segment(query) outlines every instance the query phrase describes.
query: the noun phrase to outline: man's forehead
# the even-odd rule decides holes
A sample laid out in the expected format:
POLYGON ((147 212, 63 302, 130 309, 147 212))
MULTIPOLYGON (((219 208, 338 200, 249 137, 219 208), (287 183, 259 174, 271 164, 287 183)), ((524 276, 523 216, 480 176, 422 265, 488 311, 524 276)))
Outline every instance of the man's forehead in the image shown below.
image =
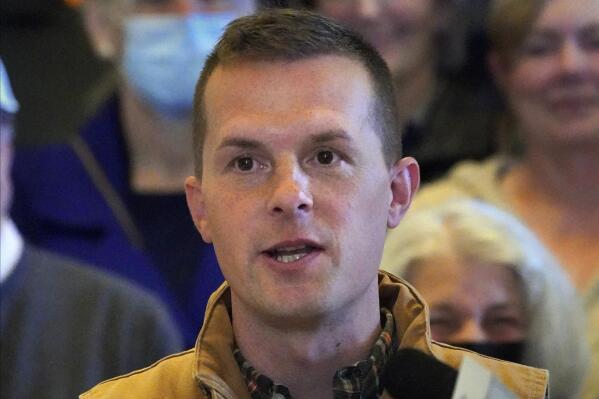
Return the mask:
POLYGON ((370 108, 374 93, 367 70, 358 62, 349 57, 328 55, 291 61, 249 61, 230 63, 218 66, 209 77, 204 95, 203 108, 205 124, 205 140, 217 146, 228 137, 258 137, 262 140, 277 142, 306 142, 307 136, 316 136, 332 132, 353 132, 357 130, 371 130, 370 108), (286 141, 293 136, 296 140, 286 141))
MULTIPOLYGON (((364 78, 372 86, 372 80, 366 68, 357 60, 350 56, 337 54, 323 54, 296 59, 290 59, 282 58, 278 59, 244 58, 240 57, 221 62, 214 69, 208 78, 206 92, 218 85, 234 85, 253 86, 256 82, 244 79, 249 75, 282 83, 299 84, 300 88, 311 85, 311 81, 297 82, 297 76, 312 75, 314 79, 328 77, 331 84, 351 74, 353 80, 364 78), (264 73, 265 69, 269 72, 264 73)), ((271 89, 277 89, 280 85, 273 85, 271 89)))
MULTIPOLYGON (((336 107, 335 102, 356 101, 356 93, 360 93, 357 99, 362 104, 365 99, 370 100, 374 94, 372 81, 365 67, 352 58, 341 55, 321 55, 295 60, 257 60, 253 59, 233 60, 217 66, 208 78, 204 95, 204 110, 207 118, 212 111, 219 111, 224 101, 228 106, 232 102, 248 108, 260 107, 267 103, 271 105, 268 110, 273 113, 280 109, 285 109, 289 106, 324 103, 336 107)), ((236 111, 235 107, 230 109, 236 111)))

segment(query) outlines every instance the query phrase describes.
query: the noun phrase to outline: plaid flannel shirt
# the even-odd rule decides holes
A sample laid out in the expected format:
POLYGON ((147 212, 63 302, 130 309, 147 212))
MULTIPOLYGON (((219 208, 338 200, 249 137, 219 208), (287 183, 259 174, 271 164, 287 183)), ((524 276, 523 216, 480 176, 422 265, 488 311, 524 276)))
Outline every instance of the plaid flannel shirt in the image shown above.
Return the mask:
MULTIPOLYGON (((393 315, 389 310, 382 308, 381 313, 383 328, 372 349, 369 357, 350 366, 337 370, 334 376, 332 387, 335 399, 370 399, 377 398, 381 395, 380 378, 385 365, 397 348, 397 340, 393 315)), ((233 353, 236 360, 246 380, 252 399, 293 399, 287 387, 275 383, 268 377, 259 373, 245 358, 237 347, 233 353)))

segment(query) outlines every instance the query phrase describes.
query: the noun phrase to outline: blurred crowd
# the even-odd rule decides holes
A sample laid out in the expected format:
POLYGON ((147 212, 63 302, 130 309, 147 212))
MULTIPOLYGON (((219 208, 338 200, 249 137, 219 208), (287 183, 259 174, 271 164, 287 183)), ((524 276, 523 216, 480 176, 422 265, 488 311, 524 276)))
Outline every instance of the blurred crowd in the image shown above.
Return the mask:
POLYGON ((418 160, 423 183, 410 211, 397 229, 389 231, 380 267, 409 281, 430 306, 433 339, 499 358, 550 370, 552 398, 599 398, 599 349, 599 163, 599 2, 592 0, 151 0, 15 1, 1 2, 0 47, 2 62, 2 160, 1 397, 71 397, 102 380, 140 367, 163 356, 194 345, 209 296, 223 281, 212 246, 202 241, 189 215, 183 189, 184 178, 194 173, 191 130, 194 87, 204 62, 228 22, 264 7, 302 7, 321 13, 354 29, 375 46, 386 61, 393 76, 405 155, 418 160))

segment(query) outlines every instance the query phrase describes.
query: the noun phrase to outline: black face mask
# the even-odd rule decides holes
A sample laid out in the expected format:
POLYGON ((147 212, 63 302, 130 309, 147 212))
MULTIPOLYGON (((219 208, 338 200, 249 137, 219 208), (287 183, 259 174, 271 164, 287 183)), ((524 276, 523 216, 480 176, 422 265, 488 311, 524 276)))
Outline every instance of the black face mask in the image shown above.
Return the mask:
POLYGON ((488 356, 517 363, 521 363, 523 359, 523 354, 525 345, 524 341, 514 341, 516 342, 496 343, 491 343, 487 342, 479 343, 466 342, 458 343, 451 343, 451 345, 469 350, 488 356))

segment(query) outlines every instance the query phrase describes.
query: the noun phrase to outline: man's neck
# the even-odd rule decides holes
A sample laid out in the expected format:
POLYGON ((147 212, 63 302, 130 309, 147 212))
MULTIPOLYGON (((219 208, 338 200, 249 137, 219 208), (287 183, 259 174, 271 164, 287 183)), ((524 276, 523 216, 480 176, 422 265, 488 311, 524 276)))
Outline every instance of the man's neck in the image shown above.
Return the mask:
POLYGON ((332 386, 333 378, 337 370, 368 358, 373 345, 381 331, 377 280, 361 300, 329 315, 316 318, 311 322, 304 321, 297 325, 290 321, 266 321, 259 317, 255 317, 232 292, 233 324, 236 342, 244 356, 254 368, 274 381, 287 387, 294 398, 302 399, 307 398, 332 398, 333 393, 332 386))
POLYGON ((189 118, 178 120, 165 118, 152 109, 138 98, 130 88, 125 87, 121 93, 121 112, 124 125, 124 132, 129 152, 131 185, 134 191, 144 193, 182 193, 184 179, 193 172, 193 160, 191 122, 189 118))

